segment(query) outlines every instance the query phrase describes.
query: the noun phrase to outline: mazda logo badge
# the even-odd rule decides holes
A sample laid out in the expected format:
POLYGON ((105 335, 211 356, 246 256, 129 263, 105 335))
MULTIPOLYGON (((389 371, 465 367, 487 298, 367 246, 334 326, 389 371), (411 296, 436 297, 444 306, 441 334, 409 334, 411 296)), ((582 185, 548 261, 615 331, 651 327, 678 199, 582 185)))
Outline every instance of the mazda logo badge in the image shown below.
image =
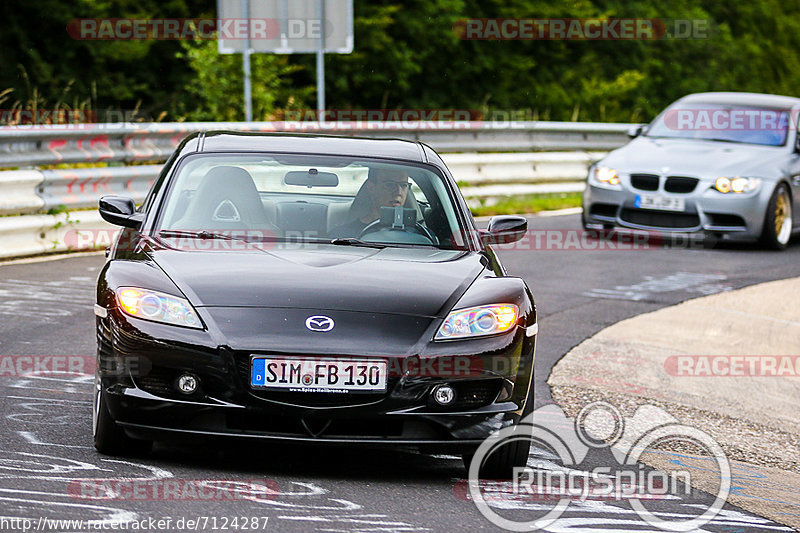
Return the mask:
POLYGON ((331 330, 334 328, 335 324, 333 319, 329 317, 321 315, 311 316, 306 319, 305 324, 307 328, 312 331, 322 332, 326 332, 331 330))

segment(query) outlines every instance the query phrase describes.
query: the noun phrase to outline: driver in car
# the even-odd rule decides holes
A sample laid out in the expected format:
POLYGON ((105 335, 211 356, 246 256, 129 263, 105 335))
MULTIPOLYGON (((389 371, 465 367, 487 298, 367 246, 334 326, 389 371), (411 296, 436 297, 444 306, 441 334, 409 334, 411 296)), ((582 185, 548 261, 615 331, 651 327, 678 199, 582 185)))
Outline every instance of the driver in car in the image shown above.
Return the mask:
MULTIPOLYGON (((404 206, 411 185, 408 174, 400 170, 386 169, 373 169, 369 171, 368 178, 364 185, 365 191, 369 198, 370 204, 366 213, 359 216, 350 222, 336 227, 329 232, 328 237, 332 239, 343 238, 357 238, 369 224, 380 218, 380 207, 391 207, 404 206)), ((357 203, 354 199, 354 208, 357 203)))

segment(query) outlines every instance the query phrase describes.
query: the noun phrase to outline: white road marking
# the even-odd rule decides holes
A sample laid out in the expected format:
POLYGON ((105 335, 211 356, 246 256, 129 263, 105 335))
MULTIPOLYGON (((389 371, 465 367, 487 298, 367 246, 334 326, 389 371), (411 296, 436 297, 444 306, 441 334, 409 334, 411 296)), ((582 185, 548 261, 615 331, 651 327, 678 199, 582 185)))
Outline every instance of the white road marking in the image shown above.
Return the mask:
POLYGON ((682 291, 698 292, 702 294, 711 294, 731 290, 731 286, 717 282, 728 279, 725 275, 684 272, 678 272, 671 275, 658 278, 650 276, 645 276, 643 281, 632 285, 618 285, 611 289, 601 288, 594 288, 581 294, 585 296, 600 298, 618 299, 636 301, 652 298, 655 294, 682 291))
POLYGON ((5 315, 19 317, 44 319, 51 317, 65 317, 84 312, 88 313, 92 311, 91 306, 93 300, 94 280, 88 277, 75 277, 71 279, 50 282, 38 281, 29 281, 13 279, 0 280, 0 315, 5 315))
MULTIPOLYGON (((94 511, 105 514, 104 518, 95 519, 94 523, 100 525, 105 525, 115 523, 130 522, 138 518, 137 513, 123 509, 89 504, 61 502, 55 501, 53 497, 63 497, 64 495, 54 493, 38 491, 24 491, 17 489, 4 489, 0 488, 0 492, 9 492, 17 494, 23 493, 47 496, 47 500, 40 500, 0 496, 0 501, 5 502, 14 502, 25 503, 31 505, 45 506, 48 511, 55 507, 63 507, 94 511)), ((16 518, 13 516, 2 516, 1 518, 16 518)))
POLYGON ((70 445, 58 443, 48 443, 40 441, 32 432, 28 431, 16 431, 21 436, 30 444, 48 446, 53 446, 67 448, 89 449, 93 449, 93 446, 74 445, 70 445))

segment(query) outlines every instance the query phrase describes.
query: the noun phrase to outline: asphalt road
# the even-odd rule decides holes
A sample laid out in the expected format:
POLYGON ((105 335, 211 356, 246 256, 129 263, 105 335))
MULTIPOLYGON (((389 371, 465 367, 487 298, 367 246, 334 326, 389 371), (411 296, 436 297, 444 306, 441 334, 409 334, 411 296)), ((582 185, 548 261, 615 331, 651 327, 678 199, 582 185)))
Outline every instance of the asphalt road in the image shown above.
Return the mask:
MULTIPOLYGON (((179 520, 198 519, 197 531, 244 529, 276 531, 413 531, 496 530, 463 494, 464 469, 459 458, 399 452, 225 443, 157 445, 150 457, 119 459, 101 456, 91 446, 91 379, 86 376, 69 378, 21 377, 0 373, 0 411, 5 421, 0 437, 0 530, 15 530, 8 518, 62 518, 120 521, 171 519, 171 531, 179 520), (168 498, 129 494, 105 499, 87 498, 86 487, 133 487, 138 483, 150 491, 166 480, 178 480, 185 493, 168 498), (206 486, 236 479, 239 493, 221 492, 211 501, 194 498, 190 489, 203 479, 206 486), (273 488, 266 496, 247 489, 252 486, 273 488)), ((712 249, 693 247, 586 250, 569 233, 579 228, 578 216, 532 217, 530 230, 547 231, 537 247, 535 233, 529 240, 499 251, 508 272, 526 278, 536 298, 540 325, 535 371, 537 408, 552 402, 545 382, 552 366, 573 346, 603 328, 622 319, 695 297, 776 279, 800 276, 800 243, 779 254, 744 245, 712 249)), ((93 285, 104 259, 101 254, 50 261, 0 266, 0 355, 94 355, 93 285)), ((634 514, 626 502, 607 500, 572 502, 561 519, 549 527, 549 531, 621 530, 658 531, 634 514)), ((728 505, 703 531, 777 531, 785 528, 728 505)), ((666 499, 652 505, 662 516, 689 517, 710 504, 712 497, 696 491, 687 497, 666 499)), ((515 517, 536 511, 536 505, 501 502, 494 506, 515 517)), ((545 450, 533 449, 532 459, 543 463, 553 459, 545 450)), ((50 531, 79 531, 78 524, 49 525, 50 531)), ((599 456, 586 464, 601 465, 609 459, 599 456)), ((603 247, 631 248, 611 241, 603 247)), ((144 529, 155 531, 159 525, 151 521, 144 529)))

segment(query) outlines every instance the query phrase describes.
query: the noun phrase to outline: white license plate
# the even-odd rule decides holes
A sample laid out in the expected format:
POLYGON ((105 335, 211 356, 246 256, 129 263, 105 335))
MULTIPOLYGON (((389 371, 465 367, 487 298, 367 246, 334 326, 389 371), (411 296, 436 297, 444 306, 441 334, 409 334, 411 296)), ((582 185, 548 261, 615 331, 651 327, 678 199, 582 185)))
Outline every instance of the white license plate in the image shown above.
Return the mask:
POLYGON ((636 195, 634 206, 638 208, 672 211, 684 211, 685 207, 685 203, 683 198, 668 197, 648 195, 636 195))
POLYGON ((266 358, 254 357, 251 361, 251 387, 261 389, 284 390, 302 392, 384 392, 387 386, 387 364, 386 360, 288 358, 272 357, 266 358))

